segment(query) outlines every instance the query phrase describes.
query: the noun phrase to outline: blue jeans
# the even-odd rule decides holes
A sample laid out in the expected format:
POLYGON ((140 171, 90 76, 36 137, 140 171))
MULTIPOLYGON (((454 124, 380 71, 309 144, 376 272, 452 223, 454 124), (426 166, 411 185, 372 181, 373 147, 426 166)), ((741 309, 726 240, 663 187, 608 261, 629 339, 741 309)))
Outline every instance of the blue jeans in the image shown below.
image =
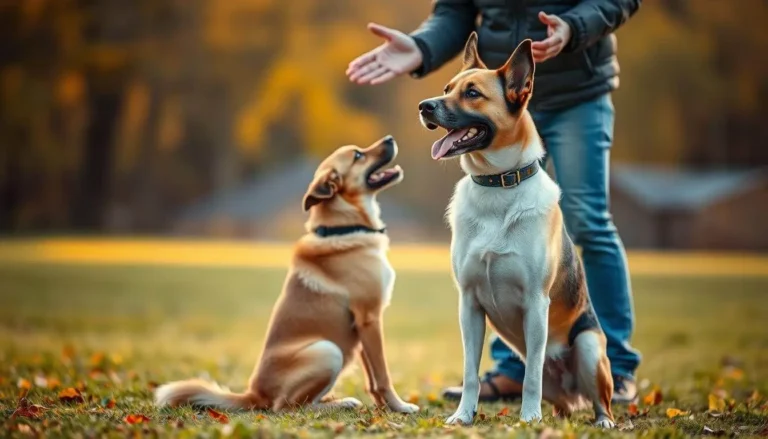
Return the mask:
MULTIPOLYGON (((562 190, 561 204, 567 231, 577 245, 581 247, 589 294, 600 324, 607 338, 607 351, 613 376, 632 379, 640 360, 640 354, 629 345, 634 325, 633 306, 625 252, 609 211, 608 195, 609 157, 614 127, 614 109, 610 93, 563 110, 532 112, 533 118, 547 151, 547 159, 552 158, 556 179, 562 190)), ((496 363, 496 371, 522 383, 525 370, 524 362, 496 335, 491 343, 491 355, 496 363)))

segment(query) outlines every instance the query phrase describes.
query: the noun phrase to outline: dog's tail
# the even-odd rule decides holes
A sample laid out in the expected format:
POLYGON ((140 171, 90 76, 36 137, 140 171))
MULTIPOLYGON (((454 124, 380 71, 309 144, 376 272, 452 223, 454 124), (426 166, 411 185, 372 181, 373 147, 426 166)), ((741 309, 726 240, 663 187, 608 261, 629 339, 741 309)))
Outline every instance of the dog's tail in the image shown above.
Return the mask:
POLYGON ((217 384, 197 379, 178 381, 162 385, 155 390, 155 402, 157 406, 176 406, 185 404, 204 407, 218 408, 225 410, 254 410, 267 408, 263 400, 256 392, 248 391, 244 393, 234 393, 222 388, 217 384))

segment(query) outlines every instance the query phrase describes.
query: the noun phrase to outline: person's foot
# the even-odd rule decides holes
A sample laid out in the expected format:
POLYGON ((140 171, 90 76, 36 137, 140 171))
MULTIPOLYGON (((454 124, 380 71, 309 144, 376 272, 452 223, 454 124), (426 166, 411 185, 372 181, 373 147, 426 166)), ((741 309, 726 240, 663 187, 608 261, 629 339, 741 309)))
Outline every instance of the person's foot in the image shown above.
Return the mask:
MULTIPOLYGON (((497 372, 487 372, 481 380, 480 393, 479 401, 484 402, 511 401, 521 398, 522 393, 522 384, 517 381, 512 379, 497 372)), ((460 385, 447 388, 443 390, 443 398, 447 400, 460 400, 462 393, 463 387, 460 385)))
POLYGON ((636 382, 632 379, 619 376, 613 376, 614 384, 614 391, 612 401, 613 404, 629 404, 636 401, 638 396, 638 391, 636 382))

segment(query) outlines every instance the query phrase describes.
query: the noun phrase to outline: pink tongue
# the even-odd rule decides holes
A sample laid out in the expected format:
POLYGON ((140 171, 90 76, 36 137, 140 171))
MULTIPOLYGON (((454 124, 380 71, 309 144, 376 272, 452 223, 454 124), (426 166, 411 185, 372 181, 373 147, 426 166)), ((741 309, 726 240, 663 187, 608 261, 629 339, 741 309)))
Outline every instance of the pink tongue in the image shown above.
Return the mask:
POLYGON ((434 160, 438 160, 447 154, 455 142, 459 140, 468 132, 469 128, 465 128, 467 129, 453 130, 440 139, 434 142, 431 152, 432 157, 434 160))

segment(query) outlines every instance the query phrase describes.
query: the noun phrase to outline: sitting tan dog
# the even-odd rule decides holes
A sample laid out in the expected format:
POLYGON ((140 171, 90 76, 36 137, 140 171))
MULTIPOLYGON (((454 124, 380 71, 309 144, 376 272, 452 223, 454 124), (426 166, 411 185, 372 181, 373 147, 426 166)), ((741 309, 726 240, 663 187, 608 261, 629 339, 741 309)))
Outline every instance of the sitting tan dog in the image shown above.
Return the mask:
POLYGON ((323 399, 335 383, 340 373, 358 354, 366 372, 368 390, 376 405, 405 413, 417 412, 419 407, 402 401, 393 388, 385 359, 382 318, 391 297, 395 276, 386 256, 389 243, 376 199, 377 193, 402 181, 403 173, 399 165, 385 169, 397 156, 397 145, 390 135, 365 149, 352 146, 341 147, 321 163, 304 198, 304 210, 310 212, 306 234, 299 239, 282 293, 274 308, 261 358, 245 393, 231 393, 214 384, 199 380, 172 382, 156 389, 156 405, 190 404, 228 409, 253 409, 278 410, 300 406, 323 407, 359 407, 361 402, 353 398, 334 400, 323 399))

